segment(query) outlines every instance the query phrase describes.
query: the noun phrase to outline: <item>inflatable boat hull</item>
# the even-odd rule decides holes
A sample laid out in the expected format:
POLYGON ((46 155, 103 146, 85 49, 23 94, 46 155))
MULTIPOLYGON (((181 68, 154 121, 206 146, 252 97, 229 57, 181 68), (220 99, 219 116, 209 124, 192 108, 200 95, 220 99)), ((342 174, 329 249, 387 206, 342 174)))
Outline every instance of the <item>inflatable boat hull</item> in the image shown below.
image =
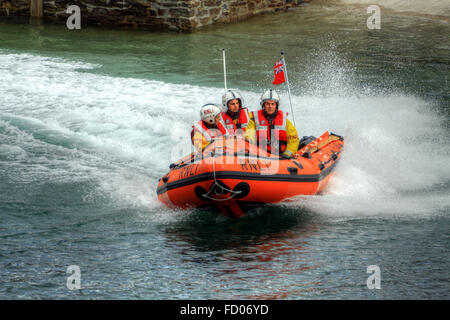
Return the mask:
POLYGON ((171 165, 171 170, 160 179, 157 190, 158 199, 169 207, 183 209, 208 206, 216 207, 224 214, 239 217, 252 208, 267 204, 278 203, 284 200, 300 195, 313 195, 322 191, 327 184, 340 157, 343 149, 343 138, 327 132, 298 151, 293 159, 281 159, 277 156, 271 155, 242 139, 219 139, 208 146, 202 154, 193 154, 171 165))

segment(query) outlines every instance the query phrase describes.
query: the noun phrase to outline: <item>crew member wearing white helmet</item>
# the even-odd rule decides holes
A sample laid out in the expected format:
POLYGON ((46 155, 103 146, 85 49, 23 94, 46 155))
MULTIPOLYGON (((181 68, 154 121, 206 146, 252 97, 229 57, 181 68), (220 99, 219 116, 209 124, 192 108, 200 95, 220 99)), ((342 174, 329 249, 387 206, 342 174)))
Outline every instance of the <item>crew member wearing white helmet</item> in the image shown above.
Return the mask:
POLYGON ((275 90, 269 89, 262 94, 260 104, 262 108, 256 112, 253 112, 253 116, 254 120, 250 122, 246 129, 249 131, 256 130, 256 139, 259 146, 265 148, 267 152, 274 154, 278 154, 283 158, 292 158, 297 151, 299 144, 299 139, 297 131, 295 127, 287 118, 287 114, 279 110, 280 97, 275 90))
POLYGON ((234 130, 236 134, 244 134, 248 125, 253 118, 252 114, 248 110, 248 109, 243 107, 243 99, 239 92, 232 90, 227 90, 222 97, 222 102, 226 112, 222 113, 222 118, 224 121, 227 129, 234 130))
POLYGON ((195 123, 191 132, 191 136, 192 142, 194 146, 198 152, 202 152, 205 147, 215 138, 222 136, 233 135, 234 131, 226 128, 221 116, 221 111, 219 106, 213 103, 209 103, 202 106, 200 113, 201 120, 195 123))

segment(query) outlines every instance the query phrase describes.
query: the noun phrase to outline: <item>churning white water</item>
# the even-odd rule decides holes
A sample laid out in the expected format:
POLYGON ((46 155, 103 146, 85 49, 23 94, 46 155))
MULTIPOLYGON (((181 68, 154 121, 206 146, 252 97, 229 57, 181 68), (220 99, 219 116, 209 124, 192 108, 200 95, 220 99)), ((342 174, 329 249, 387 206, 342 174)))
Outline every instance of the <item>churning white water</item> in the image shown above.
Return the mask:
MULTIPOLYGON (((158 178, 166 172, 174 154, 173 148, 183 147, 188 151, 191 124, 198 119, 199 107, 206 102, 219 102, 223 89, 190 85, 173 84, 142 79, 112 77, 95 74, 94 70, 101 66, 86 63, 26 54, 11 54, 0 51, 0 159, 7 160, 16 180, 35 181, 45 179, 51 181, 74 181, 88 179, 97 181, 98 189, 89 196, 106 195, 115 201, 124 205, 156 208, 160 206, 155 194, 158 178)), ((449 182, 450 173, 448 135, 438 115, 430 103, 414 96, 397 93, 371 93, 363 88, 345 89, 346 94, 316 95, 311 92, 292 97, 297 127, 300 135, 319 135, 327 130, 345 136, 345 151, 334 176, 324 195, 309 197, 302 197, 289 205, 304 207, 331 216, 364 216, 368 214, 401 213, 424 214, 449 208, 450 198, 445 188, 440 188, 449 182)), ((253 111, 258 105, 260 92, 242 91, 247 106, 253 111)), ((284 111, 290 111, 287 95, 282 93, 284 111)), ((336 70, 329 70, 329 80, 336 70)))

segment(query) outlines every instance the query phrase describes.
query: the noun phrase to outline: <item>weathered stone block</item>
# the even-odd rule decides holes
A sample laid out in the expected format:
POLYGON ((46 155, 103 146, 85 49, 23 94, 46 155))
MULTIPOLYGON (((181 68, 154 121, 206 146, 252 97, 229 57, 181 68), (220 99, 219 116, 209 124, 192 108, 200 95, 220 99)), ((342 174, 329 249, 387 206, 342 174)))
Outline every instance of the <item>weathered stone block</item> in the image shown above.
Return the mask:
POLYGON ((164 15, 168 14, 168 9, 164 9, 158 8, 157 11, 157 15, 160 16, 166 16, 164 15))
POLYGON ((197 16, 200 17, 204 17, 208 15, 209 15, 209 11, 206 9, 199 9, 197 12, 197 16))
POLYGON ((211 8, 213 9, 209 9, 209 15, 213 16, 217 16, 220 13, 221 9, 219 8, 211 8))
POLYGON ((203 1, 204 5, 204 6, 209 7, 214 6, 216 5, 216 1, 214 0, 205 0, 203 1))
POLYGON ((177 24, 178 20, 178 18, 170 17, 165 20, 167 23, 173 24, 177 24))
POLYGON ((147 8, 146 11, 146 16, 149 17, 157 17, 158 15, 158 10, 149 8, 147 8))
POLYGON ((181 17, 180 19, 179 17, 178 28, 181 30, 186 31, 190 31, 194 29, 196 27, 197 23, 192 19, 181 17))
POLYGON ((193 16, 193 11, 190 10, 186 8, 170 8, 169 10, 169 14, 173 16, 180 17, 188 17, 193 16))
POLYGON ((202 18, 200 19, 200 23, 203 25, 207 25, 211 23, 212 21, 212 19, 208 16, 209 17, 202 18))

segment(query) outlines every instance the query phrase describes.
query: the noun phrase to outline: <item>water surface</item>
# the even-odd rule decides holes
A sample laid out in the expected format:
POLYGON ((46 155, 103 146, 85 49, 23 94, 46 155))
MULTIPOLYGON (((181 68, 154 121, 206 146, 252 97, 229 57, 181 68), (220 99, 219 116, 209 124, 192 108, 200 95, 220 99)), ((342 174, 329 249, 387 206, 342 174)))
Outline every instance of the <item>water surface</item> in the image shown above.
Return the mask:
MULTIPOLYGON (((80 31, 69 31, 62 25, 2 17, 0 21, 0 243, 0 297, 4 299, 449 299, 449 290, 449 85, 449 25, 440 17, 384 10, 381 30, 367 30, 366 7, 319 3, 301 6, 284 14, 266 14, 238 24, 210 26, 192 34, 103 29, 82 26, 80 31), (283 48, 285 52, 293 95, 294 114, 300 135, 319 135, 327 130, 347 136, 344 155, 327 190, 321 196, 305 197, 271 208, 261 209, 240 220, 230 220, 208 211, 170 211, 156 200, 156 185, 181 147, 189 145, 189 132, 203 102, 219 102, 223 89, 221 48, 227 48, 228 87, 240 89, 249 108, 256 111, 262 91, 271 85, 273 64, 283 48), (68 265, 80 266, 82 290, 69 291, 66 287, 68 265), (368 290, 366 283, 369 265, 379 265, 381 272, 381 290, 368 290)), ((281 85, 282 109, 290 111, 286 87, 281 85)))

